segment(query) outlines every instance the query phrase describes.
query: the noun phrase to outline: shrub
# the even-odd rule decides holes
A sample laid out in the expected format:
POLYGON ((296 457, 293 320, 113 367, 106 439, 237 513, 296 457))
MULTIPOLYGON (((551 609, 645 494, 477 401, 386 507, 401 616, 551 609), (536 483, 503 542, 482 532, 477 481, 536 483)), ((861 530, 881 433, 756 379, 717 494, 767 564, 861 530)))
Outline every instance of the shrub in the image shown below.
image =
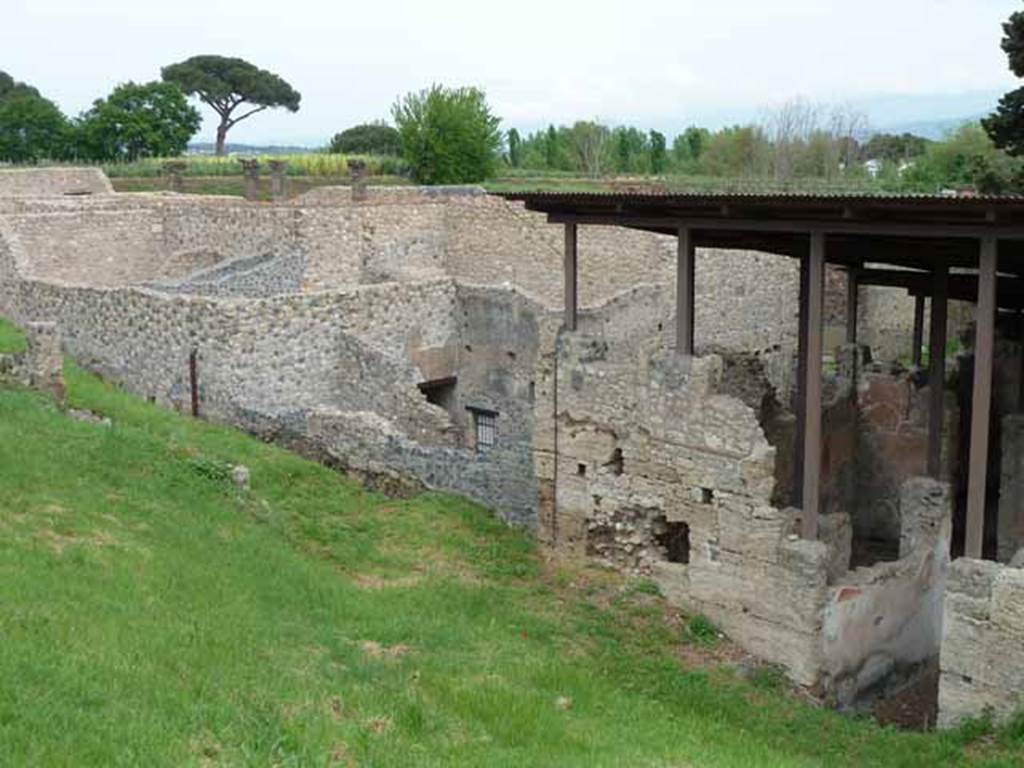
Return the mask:
POLYGON ((364 154, 388 156, 398 156, 401 152, 401 138, 397 129, 383 123, 371 123, 352 127, 335 135, 330 142, 329 152, 339 154, 364 154))
POLYGON ((417 180, 425 184, 453 184, 479 182, 491 176, 496 167, 502 140, 499 128, 500 120, 491 113, 484 93, 476 88, 451 89, 435 85, 429 89, 407 95, 393 106, 393 115, 400 134, 403 155, 417 180))

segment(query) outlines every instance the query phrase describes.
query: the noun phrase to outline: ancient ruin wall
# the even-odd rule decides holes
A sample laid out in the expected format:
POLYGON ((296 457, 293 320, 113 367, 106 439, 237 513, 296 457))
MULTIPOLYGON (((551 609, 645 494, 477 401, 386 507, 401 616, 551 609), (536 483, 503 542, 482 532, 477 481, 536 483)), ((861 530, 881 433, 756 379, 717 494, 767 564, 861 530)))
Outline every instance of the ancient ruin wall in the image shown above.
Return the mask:
POLYGON ((1009 563, 1024 546, 1024 414, 1014 414, 1004 417, 1002 423, 1002 457, 1000 495, 998 515, 998 558, 1000 562, 1009 563))
POLYGON ((799 512, 773 507, 776 450, 767 442, 754 410, 735 397, 721 394, 722 361, 716 357, 681 360, 660 340, 609 338, 599 317, 585 315, 579 333, 561 336, 538 386, 538 413, 555 413, 554 421, 538 418, 534 442, 536 470, 541 486, 540 536, 558 547, 586 555, 625 571, 652 574, 671 601, 705 614, 748 651, 784 666, 794 680, 832 696, 843 706, 855 707, 896 673, 911 675, 938 656, 942 588, 949 537, 950 498, 947 487, 927 481, 913 481, 904 488, 901 517, 906 529, 901 561, 848 573, 851 541, 849 517, 841 511, 822 517, 822 540, 813 543, 798 538, 799 512))
POLYGON ((31 168, 14 170, 5 169, 0 171, 0 197, 34 197, 100 195, 113 194, 114 190, 107 176, 99 168, 31 168))
POLYGON ((991 562, 961 558, 952 564, 946 589, 939 692, 939 724, 944 727, 952 727, 989 709, 1000 722, 1017 713, 1024 701, 1024 570, 991 562))
POLYGON ((949 562, 952 504, 949 485, 920 476, 906 481, 899 490, 899 513, 901 522, 900 559, 848 572, 831 581, 823 617, 823 655, 824 685, 841 705, 856 707, 886 693, 890 680, 908 681, 927 671, 937 660, 941 642, 943 599, 949 562))

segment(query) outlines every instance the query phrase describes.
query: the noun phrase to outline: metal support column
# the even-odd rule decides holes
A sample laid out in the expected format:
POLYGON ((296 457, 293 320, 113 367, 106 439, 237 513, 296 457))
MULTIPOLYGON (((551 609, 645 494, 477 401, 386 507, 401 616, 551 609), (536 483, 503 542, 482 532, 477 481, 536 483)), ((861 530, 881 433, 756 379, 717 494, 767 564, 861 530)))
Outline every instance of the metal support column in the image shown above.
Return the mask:
POLYGON ((930 334, 929 341, 929 386, 930 394, 928 430, 927 475, 937 479, 940 477, 944 402, 948 301, 948 265, 943 264, 935 267, 933 274, 933 287, 931 301, 930 334))
POLYGON ((809 255, 805 253, 801 255, 800 264, 798 298, 798 330, 797 373, 795 407, 796 419, 794 441, 792 504, 796 507, 802 507, 803 480, 804 474, 803 456, 806 416, 806 400, 805 396, 807 348, 808 303, 809 255))
POLYGON ((846 344, 856 346, 858 338, 857 332, 859 309, 858 302, 859 298, 858 283, 860 269, 855 267, 848 270, 847 277, 846 318, 846 344))
POLYGON ((965 551, 967 557, 980 559, 983 555, 987 471, 991 409, 998 252, 998 242, 994 236, 987 236, 981 240, 978 282, 978 302, 976 308, 976 333, 967 504, 965 551))
POLYGON ((807 267, 806 348, 805 360, 804 409, 805 417, 803 451, 802 534, 805 539, 816 540, 818 535, 822 450, 822 367, 823 339, 823 306, 825 282, 825 264, 826 256, 825 237, 823 232, 812 232, 810 239, 810 248, 807 267))
POLYGON ((564 284, 564 300, 565 326, 567 330, 574 332, 577 328, 578 294, 578 258, 577 227, 576 223, 567 223, 565 227, 564 284))
POLYGON ((924 324, 925 298, 922 294, 915 297, 915 308, 913 329, 912 350, 912 363, 914 367, 920 368, 922 364, 922 355, 924 324))
POLYGON ((695 249, 691 230, 682 226, 678 232, 678 248, 676 294, 676 353, 681 356, 692 356, 694 352, 695 264, 695 249))

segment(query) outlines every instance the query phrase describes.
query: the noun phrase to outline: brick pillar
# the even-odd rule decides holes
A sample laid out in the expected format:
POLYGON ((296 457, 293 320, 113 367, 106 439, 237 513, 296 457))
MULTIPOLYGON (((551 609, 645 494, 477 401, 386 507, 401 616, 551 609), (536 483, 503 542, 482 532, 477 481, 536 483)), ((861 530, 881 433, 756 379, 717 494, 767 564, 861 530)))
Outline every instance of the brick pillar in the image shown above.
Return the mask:
POLYGON ((271 195, 273 200, 277 201, 285 199, 287 195, 287 177, 286 173, 288 165, 287 161, 283 160, 270 160, 269 163, 271 174, 271 195))
POLYGON ((240 159, 239 161, 242 166, 245 179, 245 198, 250 201, 255 201, 259 199, 259 168, 260 162, 256 159, 240 159))

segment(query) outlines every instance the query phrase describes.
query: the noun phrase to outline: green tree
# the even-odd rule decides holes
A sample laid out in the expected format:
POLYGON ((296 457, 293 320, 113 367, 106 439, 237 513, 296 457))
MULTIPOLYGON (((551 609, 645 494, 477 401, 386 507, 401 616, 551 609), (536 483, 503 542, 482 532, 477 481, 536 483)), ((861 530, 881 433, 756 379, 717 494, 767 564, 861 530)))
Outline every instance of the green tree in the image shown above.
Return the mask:
POLYGON ((237 123, 266 109, 282 107, 294 113, 299 109, 301 94, 278 75, 258 68, 245 60, 212 55, 202 55, 162 68, 163 80, 177 84, 185 94, 196 96, 215 111, 220 119, 216 134, 216 151, 218 155, 225 155, 227 133, 237 123), (244 106, 249 108, 236 114, 244 106))
POLYGON ((513 128, 509 130, 507 137, 508 149, 508 159, 509 165, 513 168, 519 168, 522 160, 521 155, 522 143, 520 135, 517 129, 513 128))
POLYGON ((608 168, 610 157, 611 133, 607 127, 594 121, 577 121, 569 131, 569 139, 570 149, 576 170, 592 177, 598 177, 608 168))
MULTIPOLYGON (((1007 150, 1012 155, 1024 155, 1024 88, 1020 88, 1005 95, 1000 101, 995 113, 982 121, 982 125, 997 147, 1007 150)), ((1024 12, 1014 12, 1003 26, 1004 36, 1000 45, 1007 56, 1010 70, 1018 77, 1024 77, 1024 12)))
POLYGON ((651 130, 649 136, 650 158, 650 169, 653 174, 659 175, 665 172, 667 164, 666 137, 661 133, 655 130, 651 130))
POLYGON ((20 95, 26 95, 40 97, 39 91, 33 87, 21 82, 16 81, 6 72, 0 70, 0 101, 20 95))
POLYGON ((1019 156, 1024 155, 1024 87, 1010 92, 1001 98, 995 113, 982 120, 983 127, 996 146, 1005 150, 1012 155, 1019 156))
POLYGON ((615 170, 621 173, 632 173, 645 172, 647 168, 647 136, 635 127, 619 126, 612 133, 612 139, 615 170))
POLYGON ((706 147, 710 140, 711 134, 707 129, 691 126, 673 140, 672 158, 677 169, 690 172, 695 171, 697 165, 700 161, 706 147))
POLYGON ((547 130, 545 140, 545 155, 547 168, 551 170, 555 170, 560 168, 560 157, 563 155, 559 133, 552 123, 547 130))
POLYGON ((393 107, 393 117, 400 134, 403 154, 418 181, 425 184, 449 184, 479 182, 491 176, 495 169, 502 143, 499 118, 492 114, 483 91, 470 87, 451 89, 436 84, 429 89, 403 96, 393 107))
POLYGON ((978 123, 967 123, 943 141, 930 144, 925 155, 917 159, 904 175, 904 179, 911 187, 933 193, 945 187, 970 186, 984 193, 998 193, 1008 191, 1014 187, 1020 171, 1020 163, 996 147, 984 129, 978 123))
POLYGON ((24 90, 9 89, 6 96, 0 99, 0 160, 17 163, 36 162, 43 159, 61 159, 66 156, 68 149, 69 126, 67 120, 56 105, 41 96, 34 89, 28 88, 24 90))
POLYGON ((175 156, 181 154, 201 124, 201 115, 188 101, 181 89, 175 83, 156 81, 144 84, 125 83, 115 88, 107 98, 96 100, 91 109, 82 115, 77 126, 79 152, 85 157, 95 160, 133 160, 143 157, 175 156))
POLYGON ((909 133, 897 134, 888 134, 882 133, 873 135, 863 146, 860 153, 864 160, 874 159, 897 163, 908 161, 924 155, 930 142, 926 139, 909 133))
POLYGON ((712 135, 702 153, 699 165, 702 172, 712 176, 732 177, 764 175, 768 173, 771 162, 769 142, 761 129, 756 126, 734 126, 720 131, 712 135))
POLYGON ((363 154, 396 156, 401 153, 401 138, 397 129, 382 122, 378 122, 354 126, 335 135, 330 142, 329 151, 333 153, 348 154, 363 154))

